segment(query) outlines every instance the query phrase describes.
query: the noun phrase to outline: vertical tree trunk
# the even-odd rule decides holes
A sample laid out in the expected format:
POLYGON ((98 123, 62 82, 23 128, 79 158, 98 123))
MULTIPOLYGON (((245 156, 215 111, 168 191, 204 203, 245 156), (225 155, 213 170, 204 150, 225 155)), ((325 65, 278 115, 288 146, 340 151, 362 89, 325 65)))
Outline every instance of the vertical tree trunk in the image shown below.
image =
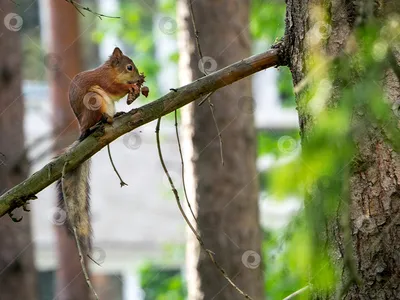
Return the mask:
MULTIPOLYGON (((18 16, 7 22, 7 15, 15 10, 14 4, 8 0, 1 3, 1 19, 5 21, 1 29, 0 56, 0 195, 8 189, 21 182, 28 174, 28 164, 24 152, 24 134, 23 130, 24 108, 23 97, 21 87, 21 54, 20 35, 18 31, 18 16), (7 26, 15 26, 10 31, 7 26)), ((30 214, 19 210, 13 214, 17 217, 24 217, 20 223, 15 223, 8 217, 0 218, 0 297, 3 300, 23 299, 32 300, 36 299, 36 271, 34 266, 33 247, 31 231, 30 214)))
MULTIPOLYGON (((363 112, 355 114, 355 120, 366 127, 362 134, 356 133, 353 139, 359 152, 356 164, 364 167, 353 170, 350 180, 352 241, 355 254, 355 264, 361 279, 360 285, 352 284, 341 299, 400 299, 400 260, 399 251, 400 237, 398 229, 400 208, 400 157, 385 140, 379 127, 367 121, 367 115, 363 112)), ((310 52, 310 45, 305 42, 311 15, 311 8, 316 4, 328 9, 331 25, 326 46, 328 54, 334 56, 341 54, 351 36, 356 21, 360 19, 363 6, 371 5, 374 1, 357 1, 333 0, 328 7, 324 1, 302 0, 287 0, 286 39, 285 38, 286 51, 285 56, 291 69, 295 86, 308 75, 305 60, 310 52)), ((388 71, 385 80, 386 87, 390 101, 394 102, 400 98, 400 88, 399 81, 392 71, 388 71)), ((300 110, 299 115, 301 131, 303 138, 303 144, 307 143, 307 135, 313 127, 313 123, 307 114, 300 110)), ((398 1, 386 0, 376 6, 383 18, 389 13, 399 12, 400 8, 398 1)), ((346 284, 346 272, 342 272, 342 284, 346 284)), ((338 249, 343 245, 337 244, 338 249)), ((298 102, 303 98, 298 97, 298 102)), ((339 261, 343 262, 343 256, 339 261)), ((328 298, 334 298, 331 294, 328 298)))
MULTIPOLYGON (((208 103, 198 106, 198 101, 190 104, 182 109, 183 134, 183 143, 186 159, 186 169, 189 180, 188 187, 190 200, 193 204, 198 223, 195 227, 204 240, 206 246, 216 254, 216 258, 237 285, 255 299, 264 299, 263 284, 263 274, 260 254, 261 248, 261 231, 259 221, 258 196, 258 178, 256 168, 256 139, 252 109, 252 95, 250 79, 245 79, 215 93, 211 97, 215 112, 216 121, 222 133, 224 166, 221 162, 220 146, 216 128, 208 103)), ((180 80, 182 85, 203 76, 202 69, 208 73, 241 59, 249 56, 251 47, 248 28, 249 20, 249 1, 217 1, 213 0, 193 1, 193 9, 205 64, 200 62, 189 10, 189 1, 178 0, 180 68, 180 80)), ((187 273, 189 296, 190 300, 211 299, 244 299, 227 282, 200 247, 195 237, 189 232, 187 248, 187 273)))
MULTIPOLYGON (((50 21, 51 25, 50 38, 50 48, 45 61, 50 77, 51 96, 53 107, 53 123, 55 143, 57 152, 63 151, 65 147, 69 146, 78 137, 77 123, 69 104, 68 91, 71 80, 78 72, 82 71, 81 67, 79 41, 79 29, 78 14, 75 8, 71 4, 64 1, 55 1, 51 0, 47 2, 50 7, 50 21)), ((63 225, 55 225, 59 263, 59 267, 56 274, 57 283, 57 287, 56 291, 58 300, 82 300, 89 299, 89 290, 83 275, 77 250, 74 238, 68 232, 67 227, 63 225)), ((57 199, 53 205, 57 205, 57 199)))

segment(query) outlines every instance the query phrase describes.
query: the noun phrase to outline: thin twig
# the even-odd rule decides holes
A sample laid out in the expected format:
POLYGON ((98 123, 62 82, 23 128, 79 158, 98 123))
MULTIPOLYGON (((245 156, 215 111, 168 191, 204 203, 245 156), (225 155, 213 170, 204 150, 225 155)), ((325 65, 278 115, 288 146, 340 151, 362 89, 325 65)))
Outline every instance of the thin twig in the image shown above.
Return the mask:
POLYGON ((292 299, 296 296, 302 293, 308 289, 309 289, 309 286, 308 285, 304 287, 291 294, 282 300, 288 300, 292 299))
POLYGON ((160 117, 157 122, 156 131, 157 148, 161 164, 166 175, 167 176, 173 192, 178 203, 178 206, 186 222, 196 237, 200 242, 202 245, 202 242, 200 236, 199 236, 187 217, 181 205, 178 193, 175 187, 167 169, 162 155, 159 136, 159 131, 161 119, 160 117))
POLYGON ((111 16, 105 15, 94 11, 92 10, 88 7, 82 5, 74 0, 64 0, 67 2, 73 5, 78 12, 83 16, 85 17, 81 10, 84 10, 89 12, 93 14, 99 18, 100 19, 102 19, 102 17, 109 18, 115 18, 119 19, 121 17, 111 16))
POLYGON ((184 163, 181 145, 179 135, 177 117, 177 110, 175 110, 175 115, 174 113, 175 121, 175 127, 177 142, 179 150, 181 162, 182 168, 181 166, 181 171, 182 183, 185 197, 186 201, 194 220, 195 220, 197 224, 197 218, 196 218, 191 206, 190 202, 188 198, 187 193, 184 173, 184 163))
POLYGON ((82 12, 79 7, 76 3, 75 1, 67 0, 66 1, 70 3, 71 3, 78 12, 84 17, 86 16, 82 13, 82 12))
POLYGON ((223 142, 221 132, 218 125, 214 112, 214 106, 211 102, 211 98, 208 99, 210 110, 211 108, 211 113, 217 130, 218 138, 219 136, 220 150, 221 160, 221 164, 224 165, 223 147, 223 142))
POLYGON ((186 215, 180 202, 180 198, 167 168, 165 164, 161 150, 161 147, 159 134, 160 128, 161 118, 159 118, 157 122, 156 131, 156 137, 158 153, 161 164, 163 169, 165 173, 168 178, 169 182, 177 203, 179 209, 188 226, 196 237, 201 247, 208 255, 211 261, 222 274, 232 287, 233 287, 242 295, 247 299, 253 300, 250 296, 241 290, 230 278, 225 271, 219 264, 216 260, 214 256, 215 254, 210 250, 206 248, 204 243, 202 239, 193 226, 186 215))
MULTIPOLYGON (((70 224, 72 228, 78 251, 81 266, 87 285, 94 295, 96 300, 100 299, 99 298, 94 288, 93 287, 88 275, 88 273, 85 264, 84 258, 78 236, 75 224, 74 225, 71 221, 70 224)), ((61 183, 63 198, 65 202, 65 206, 68 217, 70 214, 69 207, 67 203, 67 199, 66 194, 64 188, 64 182, 66 171, 66 167, 68 163, 68 161, 66 161, 63 167, 62 174, 62 179, 61 183)))
POLYGON ((193 27, 194 32, 196 40, 197 47, 199 54, 199 55, 202 60, 203 56, 200 45, 199 38, 199 32, 197 30, 194 14, 192 2, 192 0, 188 0, 189 4, 190 13, 193 27))
POLYGON ((198 106, 201 106, 204 102, 210 98, 210 96, 215 92, 211 92, 207 94, 198 104, 198 106))
POLYGON ((21 5, 13 0, 8 0, 17 6, 19 7, 21 5))
MULTIPOLYGON (((210 92, 199 104, 200 105, 206 100, 208 99, 208 101, 213 120, 216 127, 219 139, 220 144, 221 164, 224 165, 223 148, 223 144, 222 137, 214 112, 214 107, 212 103, 211 102, 210 97, 213 93, 214 92, 210 92)), ((193 9, 192 0, 187 0, 189 3, 189 8, 192 21, 193 28, 195 36, 197 48, 199 55, 201 61, 203 61, 203 56, 199 40, 199 33, 196 26, 195 18, 193 9)), ((208 75, 205 69, 203 68, 205 74, 203 75, 208 75)))
POLYGON ((89 288, 92 292, 95 297, 96 300, 100 299, 99 298, 89 278, 88 273, 86 268, 84 259, 78 237, 75 225, 72 226, 76 243, 78 250, 80 261, 81 266, 85 277, 86 282, 89 288))
POLYGON ((110 148, 110 144, 107 145, 108 154, 111 164, 114 170, 120 181, 120 185, 121 187, 125 186, 129 185, 128 184, 124 182, 117 169, 113 161, 110 148))

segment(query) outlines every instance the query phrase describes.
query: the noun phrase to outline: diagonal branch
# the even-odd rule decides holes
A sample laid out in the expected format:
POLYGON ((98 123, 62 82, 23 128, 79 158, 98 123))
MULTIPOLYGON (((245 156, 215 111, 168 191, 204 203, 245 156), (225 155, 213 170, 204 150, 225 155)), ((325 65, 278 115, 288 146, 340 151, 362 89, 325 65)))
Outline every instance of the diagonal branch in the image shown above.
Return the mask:
POLYGON ((81 142, 71 147, 68 151, 52 161, 24 181, 0 196, 0 217, 16 208, 24 205, 28 200, 36 199, 36 194, 60 178, 62 174, 63 166, 68 162, 66 172, 70 171, 99 151, 108 144, 122 135, 171 112, 207 94, 241 79, 267 68, 279 65, 280 46, 276 46, 270 50, 263 53, 242 60, 175 90, 154 101, 139 108, 131 111, 115 119, 113 125, 102 125, 91 135, 81 142))

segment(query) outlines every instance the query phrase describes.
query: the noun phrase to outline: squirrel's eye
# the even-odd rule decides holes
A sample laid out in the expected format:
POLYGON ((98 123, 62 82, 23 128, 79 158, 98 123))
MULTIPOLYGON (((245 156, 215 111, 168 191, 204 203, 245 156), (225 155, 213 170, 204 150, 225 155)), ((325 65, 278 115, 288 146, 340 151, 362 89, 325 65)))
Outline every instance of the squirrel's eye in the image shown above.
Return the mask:
POLYGON ((126 65, 128 66, 126 67, 128 71, 132 71, 133 70, 133 66, 129 64, 130 65, 126 65))

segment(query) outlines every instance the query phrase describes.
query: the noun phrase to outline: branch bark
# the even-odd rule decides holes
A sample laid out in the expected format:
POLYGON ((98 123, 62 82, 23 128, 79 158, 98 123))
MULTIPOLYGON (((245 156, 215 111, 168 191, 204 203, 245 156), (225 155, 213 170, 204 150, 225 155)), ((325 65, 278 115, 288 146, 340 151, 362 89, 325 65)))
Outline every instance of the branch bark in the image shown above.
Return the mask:
POLYGON ((8 191, 0 197, 0 217, 18 207, 25 205, 28 200, 36 199, 36 194, 54 182, 61 177, 64 164, 68 161, 67 172, 73 169, 99 151, 108 144, 122 135, 171 112, 207 94, 241 79, 267 68, 280 65, 280 43, 271 49, 263 53, 244 59, 180 88, 174 90, 155 101, 133 110, 115 119, 113 125, 102 125, 95 132, 80 143, 75 144, 71 148, 25 180, 8 191))

